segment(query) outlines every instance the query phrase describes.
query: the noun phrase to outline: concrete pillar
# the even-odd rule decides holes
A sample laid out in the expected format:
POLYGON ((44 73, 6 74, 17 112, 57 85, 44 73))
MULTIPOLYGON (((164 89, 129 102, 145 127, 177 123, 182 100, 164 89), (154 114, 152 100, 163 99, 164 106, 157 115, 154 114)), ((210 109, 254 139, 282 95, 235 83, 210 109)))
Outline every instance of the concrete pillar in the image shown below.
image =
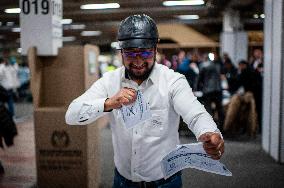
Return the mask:
POLYGON ((248 56, 248 40, 247 33, 243 31, 242 30, 243 26, 240 20, 240 16, 238 11, 228 10, 227 9, 224 13, 223 18, 223 32, 222 32, 220 37, 221 45, 221 53, 228 53, 231 59, 235 65, 241 60, 247 60, 248 56))
POLYGON ((264 72, 263 109, 262 146, 265 151, 277 161, 283 163, 284 161, 284 49, 284 45, 283 12, 283 0, 265 0, 265 10, 264 39, 264 72))

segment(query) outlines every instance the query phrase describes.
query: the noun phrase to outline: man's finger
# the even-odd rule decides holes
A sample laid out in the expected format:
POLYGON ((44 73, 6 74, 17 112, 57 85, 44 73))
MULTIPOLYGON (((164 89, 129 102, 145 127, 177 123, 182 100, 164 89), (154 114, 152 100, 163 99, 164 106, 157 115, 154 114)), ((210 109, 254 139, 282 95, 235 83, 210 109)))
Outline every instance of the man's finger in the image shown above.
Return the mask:
POLYGON ((218 146, 221 140, 222 140, 219 134, 215 133, 216 134, 212 134, 210 140, 212 144, 218 146))
POLYGON ((130 91, 126 91, 125 96, 126 94, 127 98, 131 99, 136 98, 136 94, 135 93, 130 91))
POLYGON ((210 140, 211 141, 204 142, 203 146, 204 144, 204 148, 209 148, 207 149, 214 148, 215 148, 219 150, 222 146, 224 143, 224 142, 222 139, 217 142, 219 143, 215 143, 210 140))
POLYGON ((205 133, 201 135, 198 140, 202 142, 206 142, 210 141, 211 135, 214 133, 205 133))

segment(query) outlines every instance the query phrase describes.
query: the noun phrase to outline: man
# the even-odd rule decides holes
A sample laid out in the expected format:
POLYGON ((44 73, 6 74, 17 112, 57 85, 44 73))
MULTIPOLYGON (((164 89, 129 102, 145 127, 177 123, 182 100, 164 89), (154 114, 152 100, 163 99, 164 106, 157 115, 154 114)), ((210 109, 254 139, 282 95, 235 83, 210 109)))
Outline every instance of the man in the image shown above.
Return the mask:
POLYGON ((222 97, 221 76, 221 66, 219 61, 218 60, 210 61, 206 54, 206 60, 201 65, 202 69, 201 67, 200 73, 198 77, 197 84, 197 91, 202 91, 203 95, 202 100, 207 111, 213 116, 214 116, 216 110, 218 117, 218 123, 219 129, 222 129, 224 117, 222 102, 222 97), (215 106, 215 110, 212 109, 212 103, 214 103, 216 107, 215 106))
POLYGON ((14 106, 14 90, 19 87, 19 81, 17 76, 18 70, 18 64, 14 62, 11 62, 8 57, 9 51, 10 50, 6 50, 4 54, 5 54, 5 57, 3 61, 1 62, 0 63, 0 85, 2 85, 8 92, 8 98, 7 102, 8 106, 8 109, 10 113, 11 117, 13 117, 15 113, 14 106))
POLYGON ((205 150, 215 159, 219 159, 224 151, 224 142, 221 137, 220 133, 211 117, 205 110, 203 106, 196 100, 184 76, 169 69, 165 66, 155 63, 156 49, 158 41, 158 31, 155 23, 148 15, 133 15, 122 21, 119 28, 118 35, 124 66, 106 74, 92 85, 90 89, 71 103, 66 114, 66 123, 75 125, 88 124, 94 121, 99 117, 106 114, 110 114, 112 118, 111 126, 113 143, 114 150, 115 174, 113 187, 170 187, 177 188, 182 186, 181 177, 180 172, 165 180, 163 176, 160 163, 161 159, 179 144, 178 132, 179 120, 181 115, 190 128, 195 134, 199 141, 203 141, 205 150), (152 114, 152 118, 131 129, 127 129, 124 124, 121 116, 118 110, 124 105, 128 105, 135 102, 138 90, 142 93, 144 98, 149 106, 152 114))

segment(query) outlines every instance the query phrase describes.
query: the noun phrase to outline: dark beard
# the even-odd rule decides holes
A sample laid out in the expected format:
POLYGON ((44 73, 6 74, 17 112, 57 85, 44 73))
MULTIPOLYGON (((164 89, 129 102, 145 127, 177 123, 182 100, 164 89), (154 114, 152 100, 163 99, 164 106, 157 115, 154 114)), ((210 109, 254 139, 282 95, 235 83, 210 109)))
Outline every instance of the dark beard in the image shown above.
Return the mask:
POLYGON ((125 67, 126 74, 129 74, 127 75, 131 78, 129 79, 138 80, 146 80, 148 78, 152 71, 155 64, 154 62, 153 65, 148 69, 146 71, 143 75, 135 75, 134 72, 133 72, 129 69, 125 67))

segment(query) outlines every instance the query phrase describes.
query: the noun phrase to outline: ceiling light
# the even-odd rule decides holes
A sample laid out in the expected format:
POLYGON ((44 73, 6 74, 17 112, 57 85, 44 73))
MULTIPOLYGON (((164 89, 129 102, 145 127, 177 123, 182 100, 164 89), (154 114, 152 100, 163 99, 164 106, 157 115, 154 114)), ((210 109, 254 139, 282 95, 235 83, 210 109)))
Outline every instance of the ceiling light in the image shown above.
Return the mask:
POLYGON ((16 28, 12 28, 12 32, 20 32, 21 30, 22 29, 18 27, 16 28))
POLYGON ((17 51, 17 52, 21 54, 22 52, 22 48, 18 48, 17 51))
POLYGON ((74 25, 70 25, 70 29, 79 30, 87 28, 86 27, 86 25, 84 24, 72 24, 74 25))
POLYGON ((189 5, 203 5, 204 3, 204 1, 202 0, 187 0, 183 1, 164 1, 163 4, 165 6, 174 6, 189 5))
POLYGON ((254 18, 256 19, 259 18, 258 14, 254 14, 253 17, 254 18))
POLYGON ((119 43, 117 42, 112 42, 111 45, 111 47, 115 49, 119 49, 119 43))
POLYGON ((3 12, 8 13, 20 13, 21 11, 21 9, 19 8, 11 8, 9 9, 5 9, 5 11, 3 12))
POLYGON ((62 19, 61 22, 61 24, 71 24, 72 23, 72 19, 62 19))
POLYGON ((2 26, 2 22, 0 22, 0 26, 2 26))
POLYGON ((261 14, 260 16, 261 18, 265 18, 265 14, 261 14))
POLYGON ((74 36, 65 36, 67 37, 62 37, 63 42, 71 42, 76 40, 76 37, 74 36))
POLYGON ((82 31, 81 34, 81 36, 98 36, 102 34, 102 32, 100 31, 82 31))
POLYGON ((176 16, 180 19, 185 19, 183 20, 192 19, 199 19, 199 16, 197 15, 178 15, 180 16, 176 16))
POLYGON ((117 3, 107 3, 103 4, 89 4, 81 5, 80 8, 83 9, 107 9, 116 8, 120 8, 120 5, 117 3))
POLYGON ((14 22, 7 22, 6 25, 9 26, 13 26, 14 24, 14 22))

